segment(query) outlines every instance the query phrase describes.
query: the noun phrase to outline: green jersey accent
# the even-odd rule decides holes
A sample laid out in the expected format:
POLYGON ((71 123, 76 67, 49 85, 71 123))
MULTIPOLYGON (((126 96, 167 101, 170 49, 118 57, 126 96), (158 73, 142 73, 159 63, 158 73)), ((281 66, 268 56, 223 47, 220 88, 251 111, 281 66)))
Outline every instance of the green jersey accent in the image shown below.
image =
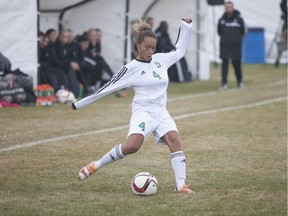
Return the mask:
POLYGON ((141 131, 145 131, 145 122, 140 123, 138 126, 143 130, 141 131))
POLYGON ((160 79, 158 80, 162 79, 158 73, 154 71, 153 70, 153 75, 154 77, 160 79))
POLYGON ((161 67, 161 64, 160 63, 156 61, 157 62, 154 62, 158 69, 159 68, 161 67))

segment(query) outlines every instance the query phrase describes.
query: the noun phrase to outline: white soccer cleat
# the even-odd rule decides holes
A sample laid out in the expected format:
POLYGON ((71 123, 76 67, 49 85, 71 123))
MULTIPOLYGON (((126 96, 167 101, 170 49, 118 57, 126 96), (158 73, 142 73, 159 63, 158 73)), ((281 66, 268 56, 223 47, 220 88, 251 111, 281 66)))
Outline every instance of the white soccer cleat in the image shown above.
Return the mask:
POLYGON ((94 161, 93 161, 87 165, 80 170, 78 176, 79 180, 81 181, 87 178, 92 174, 97 171, 97 169, 95 165, 94 166, 94 161))

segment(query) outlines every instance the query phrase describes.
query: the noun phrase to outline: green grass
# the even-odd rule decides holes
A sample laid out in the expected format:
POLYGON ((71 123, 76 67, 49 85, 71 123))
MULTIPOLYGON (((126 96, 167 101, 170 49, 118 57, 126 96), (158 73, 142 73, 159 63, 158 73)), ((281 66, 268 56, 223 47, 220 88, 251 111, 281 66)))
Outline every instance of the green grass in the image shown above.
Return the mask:
MULTIPOLYGON (((101 215, 188 215, 262 215, 287 215, 287 101, 283 101, 255 107, 195 116, 176 121, 187 160, 187 181, 196 192, 193 196, 174 193, 175 183, 170 163, 170 155, 167 147, 163 145, 155 145, 153 137, 148 138, 139 152, 104 168, 84 182, 77 181, 77 174, 80 168, 92 160, 98 159, 116 144, 126 140, 127 129, 112 132, 67 139, 0 153, 0 215, 42 215, 101 215), (149 197, 140 197, 133 195, 130 185, 131 178, 141 171, 147 171, 156 175, 160 186, 157 194, 149 197)), ((74 112, 67 109, 64 105, 56 104, 51 107, 23 107, 18 109, 10 108, 0 110, 0 149, 20 144, 85 132, 120 126, 129 124, 131 99, 133 94, 132 90, 126 90, 130 98, 117 98, 111 95, 83 109, 74 112)), ((168 91, 169 99, 178 99, 168 103, 168 109, 173 117, 184 114, 254 103, 280 97, 287 96, 287 78, 286 65, 274 70, 273 65, 244 65, 244 76, 245 88, 241 90, 236 89, 235 77, 230 69, 229 91, 219 92, 220 68, 211 68, 211 79, 207 81, 196 81, 180 84, 171 83, 168 91), (178 98, 183 96, 190 96, 185 99, 178 98)))

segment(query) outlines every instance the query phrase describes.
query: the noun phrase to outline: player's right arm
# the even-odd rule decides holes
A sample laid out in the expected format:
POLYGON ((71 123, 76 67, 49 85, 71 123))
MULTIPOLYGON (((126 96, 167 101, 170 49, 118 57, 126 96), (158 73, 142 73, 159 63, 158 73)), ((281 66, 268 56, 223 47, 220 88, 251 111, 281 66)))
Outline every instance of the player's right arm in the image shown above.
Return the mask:
POLYGON ((130 87, 130 83, 132 79, 131 77, 132 75, 126 66, 123 66, 120 70, 114 77, 98 90, 91 95, 84 98, 76 102, 72 103, 71 107, 73 108, 71 109, 79 109, 103 97, 113 92, 117 91, 121 89, 130 87))

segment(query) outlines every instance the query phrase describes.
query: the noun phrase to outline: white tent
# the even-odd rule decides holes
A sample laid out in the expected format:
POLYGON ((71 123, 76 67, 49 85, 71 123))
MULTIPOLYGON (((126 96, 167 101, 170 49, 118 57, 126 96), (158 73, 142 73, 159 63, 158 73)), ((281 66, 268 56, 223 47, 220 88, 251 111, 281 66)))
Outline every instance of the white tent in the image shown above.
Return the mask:
POLYGON ((18 68, 22 71, 33 76, 35 81, 37 77, 37 6, 36 1, 32 1, 14 0, 12 1, 0 0, 0 52, 10 60, 12 64, 12 69, 16 69, 18 68))
MULTIPOLYGON (((10 1, 0 0, 0 51, 11 60, 13 68, 19 68, 23 71, 32 75, 37 81, 37 19, 39 22, 38 28, 44 32, 49 28, 55 28, 57 31, 60 24, 64 28, 69 28, 73 30, 75 34, 79 34, 92 27, 98 27, 102 29, 103 33, 102 51, 104 56, 115 73, 126 62, 129 60, 129 33, 130 29, 128 25, 131 19, 152 16, 155 20, 155 29, 161 20, 166 20, 169 24, 169 32, 172 40, 175 41, 177 36, 180 17, 189 17, 193 19, 194 25, 194 30, 192 40, 186 57, 189 68, 195 77, 204 80, 209 78, 209 61, 219 60, 218 55, 219 51, 218 47, 219 39, 215 31, 215 25, 223 12, 223 6, 212 7, 207 5, 207 1, 201 0, 145 0, 60 0, 32 0, 28 1, 22 0, 16 0, 10 1), (40 12, 39 20, 37 17, 37 5, 40 12), (215 19, 213 19, 213 11, 215 15, 215 19)), ((265 28, 265 46, 267 53, 272 44, 280 18, 280 10, 279 5, 280 1, 260 0, 234 0, 236 9, 240 10, 249 28, 250 27, 261 27, 265 28)), ((273 62, 276 54, 276 46, 274 46, 268 62, 273 62)), ((283 55, 282 62, 287 63, 287 55, 283 55)))

